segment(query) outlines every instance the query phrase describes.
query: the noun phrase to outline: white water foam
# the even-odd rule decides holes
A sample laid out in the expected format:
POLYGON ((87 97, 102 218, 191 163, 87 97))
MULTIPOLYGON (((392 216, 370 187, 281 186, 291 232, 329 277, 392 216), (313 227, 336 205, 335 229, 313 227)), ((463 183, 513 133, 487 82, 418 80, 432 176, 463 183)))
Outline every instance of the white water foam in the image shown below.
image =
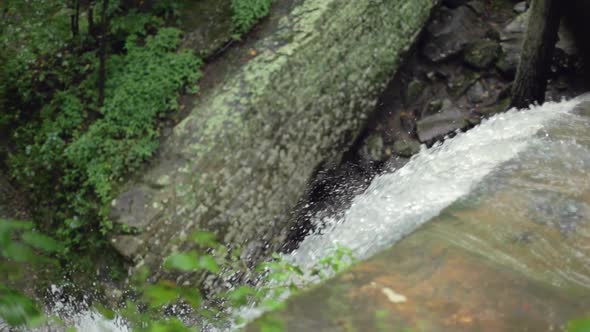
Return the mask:
POLYGON ((558 102, 549 102, 526 111, 511 110, 486 120, 480 125, 465 133, 460 134, 431 149, 425 149, 411 159, 409 163, 395 172, 376 177, 366 191, 354 199, 350 208, 345 212, 343 217, 316 221, 320 225, 326 225, 320 233, 308 236, 289 257, 294 263, 304 266, 310 266, 329 253, 336 246, 343 246, 351 249, 358 259, 364 259, 393 244, 437 215, 445 208, 458 199, 468 194, 472 188, 503 163, 512 159, 540 138, 534 136, 547 126, 570 111, 581 102, 590 100, 588 94, 569 101, 558 102))
MULTIPOLYGON (((538 134, 553 123, 559 123, 579 103, 590 100, 590 95, 584 95, 575 99, 558 103, 551 102, 523 111, 511 110, 484 121, 478 126, 465 133, 461 133, 430 149, 424 149, 402 168, 376 177, 364 193, 354 198, 351 206, 342 216, 315 220, 316 225, 323 230, 304 238, 299 248, 283 258, 309 272, 321 259, 331 255, 337 246, 349 248, 358 259, 365 259, 390 246, 436 216, 444 209, 459 199, 467 195, 487 176, 506 162, 515 158, 522 152, 542 140, 538 134)), ((264 313, 264 309, 255 306, 240 310, 237 314, 246 321, 252 321, 264 313)), ((299 285, 316 283, 319 279, 307 276, 295 281, 299 285)))

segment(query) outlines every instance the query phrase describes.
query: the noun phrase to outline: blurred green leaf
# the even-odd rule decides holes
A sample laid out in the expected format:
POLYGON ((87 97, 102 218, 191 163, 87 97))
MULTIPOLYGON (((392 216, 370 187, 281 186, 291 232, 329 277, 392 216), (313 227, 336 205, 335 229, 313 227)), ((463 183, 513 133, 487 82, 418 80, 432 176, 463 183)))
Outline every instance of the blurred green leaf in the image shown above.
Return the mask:
POLYGON ((110 309, 105 307, 102 305, 99 304, 94 306, 94 308, 103 316, 108 320, 111 320, 115 319, 116 315, 114 311, 110 309))
POLYGON ((200 231, 196 231, 192 236, 193 241, 197 244, 200 245, 208 247, 213 248, 219 245, 219 243, 217 242, 215 234, 211 233, 212 232, 200 231))
POLYGON ((261 318, 260 318, 258 322, 260 327, 261 332, 281 332, 285 331, 285 327, 283 322, 281 320, 271 316, 272 315, 266 315, 261 318))
POLYGON ((183 253, 178 253, 172 255, 167 258, 165 263, 165 267, 169 269, 174 269, 187 272, 191 272, 196 270, 199 266, 200 263, 196 259, 195 255, 191 254, 183 253))
POLYGON ((220 268, 219 266, 213 257, 209 255, 205 255, 200 257, 198 267, 207 270, 213 273, 218 273, 220 272, 220 268))
POLYGON ((234 290, 230 292, 229 292, 228 296, 231 302, 231 303, 234 307, 238 307, 246 305, 248 302, 249 297, 255 294, 256 292, 253 288, 246 286, 241 286, 234 290))
POLYGON ((18 292, 9 290, 0 291, 0 318, 8 324, 12 326, 29 326, 34 321, 39 319, 42 315, 41 311, 38 308, 33 301, 26 296, 18 292))
POLYGON ((26 243, 33 247, 44 251, 48 253, 53 253, 61 251, 63 249, 61 245, 56 241, 50 237, 44 235, 37 232, 33 232, 29 231, 30 232, 25 232, 22 236, 22 240, 26 243))
POLYGON ((586 318, 586 319, 575 320, 568 323, 567 332, 590 332, 590 318, 586 318))
POLYGON ((162 306, 166 304, 170 304, 178 299, 180 295, 178 290, 173 284, 161 282, 155 285, 151 285, 147 286, 144 293, 149 302, 150 306, 157 308, 162 306))
POLYGON ((6 258, 13 260, 17 262, 24 263, 32 262, 38 259, 37 257, 31 248, 22 244, 17 242, 11 241, 4 248, 0 248, 0 254, 6 258))
POLYGON ((202 302, 202 298, 201 293, 197 290, 189 288, 184 288, 182 292, 181 293, 182 298, 191 305, 193 309, 198 309, 200 306, 202 302))

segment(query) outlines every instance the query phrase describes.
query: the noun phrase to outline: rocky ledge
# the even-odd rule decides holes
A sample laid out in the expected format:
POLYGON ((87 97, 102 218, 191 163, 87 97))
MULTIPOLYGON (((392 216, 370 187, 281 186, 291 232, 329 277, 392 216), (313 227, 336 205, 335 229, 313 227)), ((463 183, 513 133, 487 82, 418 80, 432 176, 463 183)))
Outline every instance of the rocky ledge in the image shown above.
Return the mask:
POLYGON ((402 55, 410 49, 436 4, 436 0, 393 0, 387 1, 361 0, 344 2, 335 0, 306 0, 299 2, 289 15, 283 18, 274 32, 257 42, 255 55, 233 76, 210 91, 162 144, 159 155, 139 178, 127 184, 119 197, 112 202, 112 219, 135 232, 112 237, 112 245, 123 255, 139 265, 145 264, 158 269, 163 258, 177 248, 186 248, 190 242, 187 238, 195 230, 215 231, 226 244, 243 247, 243 258, 249 260, 262 252, 276 250, 283 244, 294 219, 291 212, 306 192, 309 182, 322 167, 339 164, 343 152, 352 144, 365 124, 369 113, 373 111, 378 97, 400 64, 402 55))

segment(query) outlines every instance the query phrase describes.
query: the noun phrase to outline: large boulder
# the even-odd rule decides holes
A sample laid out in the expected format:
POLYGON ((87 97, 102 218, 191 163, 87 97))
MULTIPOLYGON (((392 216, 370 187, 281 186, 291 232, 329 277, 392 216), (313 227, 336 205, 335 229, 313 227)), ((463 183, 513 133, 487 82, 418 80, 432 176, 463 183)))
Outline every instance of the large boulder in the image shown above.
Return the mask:
POLYGON ((293 221, 290 213, 305 193, 309 181, 322 166, 338 163, 343 151, 354 142, 376 102, 378 96, 400 64, 402 55, 411 47, 436 4, 437 0, 359 0, 351 1, 329 0, 304 0, 281 20, 275 32, 258 43, 256 49, 258 55, 245 64, 238 72, 208 94, 174 130, 162 144, 160 153, 140 177, 127 184, 119 197, 112 202, 112 220, 138 230, 134 235, 113 236, 112 244, 120 253, 139 264, 159 266, 163 258, 178 246, 182 247, 190 241, 184 241, 193 230, 204 229, 216 232, 225 243, 242 246, 244 258, 253 257, 266 250, 276 250, 283 244, 293 221))
POLYGON ((432 115, 426 117, 417 122, 417 134, 420 142, 425 143, 431 142, 434 140, 439 139, 458 130, 466 128, 469 124, 466 119, 465 114, 458 109, 454 108, 448 108, 450 109, 443 110, 439 113, 432 115))
POLYGON ((430 38, 423 48, 423 53, 426 58, 433 62, 441 62, 446 60, 461 53, 469 43, 481 39, 481 34, 478 29, 474 29, 479 23, 479 19, 474 11, 465 6, 451 10, 444 7, 435 14, 436 15, 426 28, 431 38, 430 38))

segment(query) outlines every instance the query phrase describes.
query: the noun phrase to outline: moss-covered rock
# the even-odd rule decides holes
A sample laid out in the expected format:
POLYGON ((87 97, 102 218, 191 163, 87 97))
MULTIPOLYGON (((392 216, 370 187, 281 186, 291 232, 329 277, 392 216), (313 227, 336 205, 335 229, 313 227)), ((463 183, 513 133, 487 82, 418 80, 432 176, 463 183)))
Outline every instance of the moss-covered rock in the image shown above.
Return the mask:
POLYGON ((406 97, 406 102, 409 103, 413 102, 417 99, 422 96, 427 86, 426 82, 423 81, 418 79, 413 79, 408 85, 406 92, 405 99, 406 97))
POLYGON ((420 143, 412 139, 403 139, 395 142, 393 146, 393 152, 397 155, 404 157, 410 157, 416 154, 420 151, 420 143))
POLYGON ((265 250, 275 250, 281 246, 293 221, 289 213, 305 193, 308 183, 320 166, 338 163, 343 151, 352 144, 374 107, 377 98, 400 63, 400 58, 412 45, 435 4, 435 0, 346 1, 328 0, 304 0, 281 22, 275 33, 260 41, 257 56, 249 61, 238 73, 206 96, 174 130, 172 135, 163 143, 159 155, 140 178, 127 184, 122 194, 112 202, 112 220, 137 228, 138 234, 112 238, 112 243, 124 256, 157 268, 165 256, 179 245, 183 248, 188 234, 197 229, 215 230, 225 243, 243 246, 243 257, 255 257, 265 250))
POLYGON ((380 133, 376 133, 371 135, 365 139, 361 148, 359 152, 360 156, 365 160, 371 162, 376 162, 383 161, 387 157, 384 151, 384 143, 382 135, 380 133))
POLYGON ((184 37, 182 47, 193 50, 201 57, 207 57, 230 41, 234 32, 234 26, 232 22, 232 17, 231 0, 203 0, 186 2, 185 7, 181 12, 182 29, 186 32, 184 37))
POLYGON ((500 54, 501 50, 500 45, 495 41, 488 40, 484 40, 472 44, 467 47, 465 51, 464 58, 465 63, 470 66, 477 69, 481 70, 486 69, 492 66, 500 54))

